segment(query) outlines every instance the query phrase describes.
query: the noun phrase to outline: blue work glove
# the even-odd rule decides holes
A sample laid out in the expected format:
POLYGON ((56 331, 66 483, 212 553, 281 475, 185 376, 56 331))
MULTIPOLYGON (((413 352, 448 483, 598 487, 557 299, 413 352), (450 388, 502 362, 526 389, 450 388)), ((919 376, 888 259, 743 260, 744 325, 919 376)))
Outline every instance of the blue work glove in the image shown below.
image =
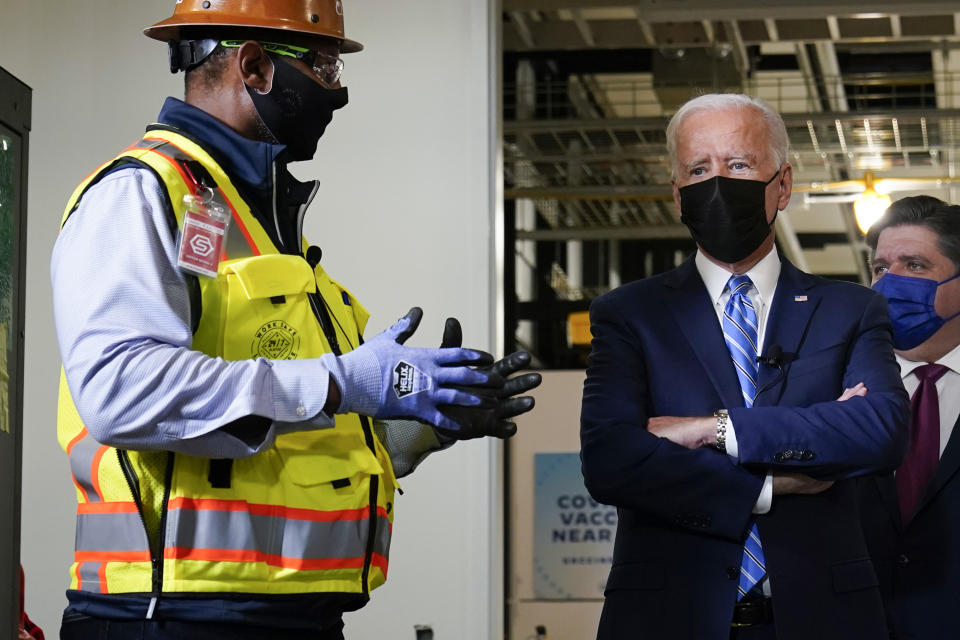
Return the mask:
MULTIPOLYGON (((456 429, 440 426, 435 430, 447 440, 463 440, 489 436, 505 439, 514 435, 517 430, 516 424, 510 419, 533 409, 535 402, 531 396, 514 397, 540 386, 543 377, 537 373, 528 373, 512 378, 508 376, 529 365, 531 358, 529 353, 520 351, 509 355, 487 367, 478 370, 492 374, 505 380, 505 384, 498 388, 475 388, 472 392, 486 399, 483 404, 471 406, 440 405, 440 410, 443 415, 458 425, 456 429)), ((460 347, 462 343, 462 332, 459 322, 454 318, 447 318, 441 348, 460 347)))
POLYGON ((476 390, 486 387, 494 389, 503 387, 503 380, 494 372, 481 370, 466 365, 486 366, 494 362, 491 355, 477 350, 457 348, 423 348, 407 347, 403 344, 416 330, 422 317, 422 310, 415 307, 390 328, 353 350, 340 356, 325 353, 320 359, 341 391, 340 413, 354 412, 378 418, 408 418, 417 419, 442 428, 456 430, 459 426, 439 410, 437 405, 468 406, 492 405, 493 399, 477 395, 476 390))

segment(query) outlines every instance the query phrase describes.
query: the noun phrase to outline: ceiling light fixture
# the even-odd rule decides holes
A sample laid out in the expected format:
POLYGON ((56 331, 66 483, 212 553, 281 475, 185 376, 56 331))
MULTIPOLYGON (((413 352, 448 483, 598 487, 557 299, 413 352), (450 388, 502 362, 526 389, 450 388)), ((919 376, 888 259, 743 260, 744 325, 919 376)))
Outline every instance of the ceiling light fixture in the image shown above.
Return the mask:
POLYGON ((866 171, 864 178, 865 189, 862 194, 854 201, 853 205, 856 223, 862 233, 866 234, 869 229, 883 214, 893 201, 889 195, 878 193, 874 187, 874 177, 872 171, 866 171))

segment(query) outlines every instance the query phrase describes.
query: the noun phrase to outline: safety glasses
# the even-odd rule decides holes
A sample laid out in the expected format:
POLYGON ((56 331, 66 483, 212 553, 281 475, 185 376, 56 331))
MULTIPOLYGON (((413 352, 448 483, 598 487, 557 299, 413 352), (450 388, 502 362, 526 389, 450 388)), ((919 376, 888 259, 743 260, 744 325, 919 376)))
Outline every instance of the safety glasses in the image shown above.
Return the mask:
MULTIPOLYGON (((260 44, 267 52, 296 59, 301 61, 311 68, 316 76, 326 88, 335 88, 342 75, 344 64, 341 58, 298 46, 269 42, 260 42, 260 44)), ((226 48, 239 48, 246 40, 223 40, 219 43, 226 48)))

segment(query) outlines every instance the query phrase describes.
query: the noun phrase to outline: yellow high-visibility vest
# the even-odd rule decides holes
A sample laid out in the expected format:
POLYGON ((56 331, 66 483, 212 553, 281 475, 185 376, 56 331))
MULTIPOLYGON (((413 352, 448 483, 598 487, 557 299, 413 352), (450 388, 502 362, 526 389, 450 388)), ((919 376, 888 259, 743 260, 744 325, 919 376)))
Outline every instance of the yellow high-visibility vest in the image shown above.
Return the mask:
MULTIPOLYGON (((123 451, 96 442, 83 426, 62 371, 58 413, 58 438, 69 457, 78 500, 75 560, 70 570, 70 588, 95 593, 185 594, 190 593, 302 594, 307 593, 366 593, 386 580, 396 481, 388 454, 371 429, 369 419, 353 414, 338 415, 334 427, 279 435, 271 450, 229 463, 225 479, 222 462, 176 453, 123 451)), ((144 137, 80 184, 68 203, 62 222, 74 213, 84 192, 117 163, 131 163, 153 170, 165 186, 180 228, 183 224, 183 196, 197 193, 199 186, 190 169, 199 163, 216 184, 213 199, 233 216, 216 278, 200 277, 201 313, 192 348, 226 360, 315 358, 332 350, 313 308, 323 305, 334 319, 336 341, 344 352, 357 346, 369 315, 348 290, 333 281, 319 264, 312 268, 303 256, 281 254, 223 170, 201 146, 169 127, 153 126, 144 137)))

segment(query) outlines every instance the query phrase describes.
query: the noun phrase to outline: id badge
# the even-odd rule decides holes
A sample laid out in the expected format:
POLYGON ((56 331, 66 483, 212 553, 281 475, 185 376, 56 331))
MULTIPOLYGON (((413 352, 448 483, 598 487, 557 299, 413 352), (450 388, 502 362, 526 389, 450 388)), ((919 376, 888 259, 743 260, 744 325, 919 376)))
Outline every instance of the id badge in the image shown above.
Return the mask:
POLYGON ((229 227, 230 217, 224 208, 212 202, 204 202, 203 198, 193 195, 188 195, 183 198, 186 206, 179 242, 178 255, 178 267, 184 271, 205 277, 217 277, 219 263, 222 257, 224 242, 229 227))

